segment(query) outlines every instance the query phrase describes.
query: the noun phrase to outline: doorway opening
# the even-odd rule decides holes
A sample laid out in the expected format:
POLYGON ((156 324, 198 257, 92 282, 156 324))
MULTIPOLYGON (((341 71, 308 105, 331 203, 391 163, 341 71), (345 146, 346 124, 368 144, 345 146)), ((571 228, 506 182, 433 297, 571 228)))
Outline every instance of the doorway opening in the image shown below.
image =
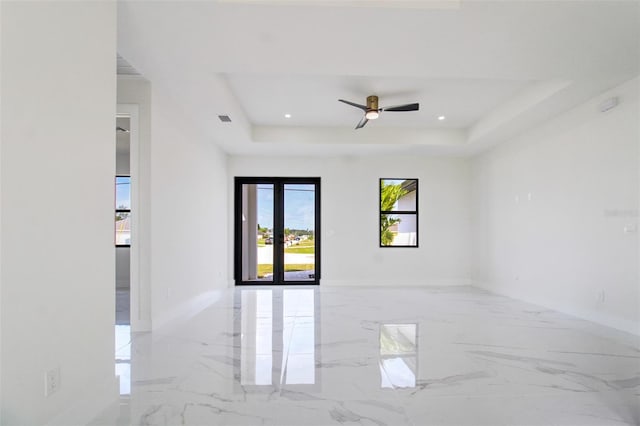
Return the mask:
POLYGON ((130 104, 118 104, 116 116, 115 159, 113 204, 114 224, 112 229, 115 254, 115 321, 118 326, 129 327, 131 331, 150 331, 150 323, 147 318, 143 316, 139 274, 140 244, 138 220, 140 211, 139 192, 139 120, 138 105, 130 104))
POLYGON ((235 177, 235 280, 237 285, 319 284, 320 276, 320 178, 295 178, 271 177, 267 178, 245 177, 235 177))
POLYGON ((115 226, 114 233, 116 269, 116 325, 130 325, 131 321, 130 297, 131 289, 131 179, 131 167, 130 156, 131 148, 130 137, 131 121, 130 117, 121 116, 116 118, 116 170, 114 183, 115 187, 114 207, 115 217, 115 226))

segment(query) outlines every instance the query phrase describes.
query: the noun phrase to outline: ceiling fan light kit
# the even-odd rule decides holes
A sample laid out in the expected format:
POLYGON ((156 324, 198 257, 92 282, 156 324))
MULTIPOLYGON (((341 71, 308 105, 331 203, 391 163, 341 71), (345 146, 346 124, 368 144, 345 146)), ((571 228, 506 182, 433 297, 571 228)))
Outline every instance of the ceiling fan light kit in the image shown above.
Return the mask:
POLYGON ((370 120, 377 119, 382 111, 398 112, 419 111, 419 103, 406 104, 392 107, 379 108, 378 100, 378 96, 372 95, 367 97, 366 101, 366 105, 362 105, 341 99, 339 101, 363 110, 365 114, 356 127, 356 129, 362 128, 370 120))
POLYGON ((375 110, 370 110, 365 113, 365 117, 369 120, 377 119, 379 116, 379 112, 375 110))

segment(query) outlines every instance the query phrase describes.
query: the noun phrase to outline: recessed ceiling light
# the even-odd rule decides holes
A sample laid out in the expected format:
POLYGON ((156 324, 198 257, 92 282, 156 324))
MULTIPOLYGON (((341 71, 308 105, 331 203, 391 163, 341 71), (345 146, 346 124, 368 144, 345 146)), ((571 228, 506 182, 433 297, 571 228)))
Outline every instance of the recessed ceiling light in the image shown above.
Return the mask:
POLYGON ((442 116, 438 116, 438 120, 441 121, 445 120, 446 118, 445 116, 441 115, 442 116))
POLYGON ((285 116, 283 117, 287 118, 291 118, 291 114, 287 113, 283 115, 285 116))

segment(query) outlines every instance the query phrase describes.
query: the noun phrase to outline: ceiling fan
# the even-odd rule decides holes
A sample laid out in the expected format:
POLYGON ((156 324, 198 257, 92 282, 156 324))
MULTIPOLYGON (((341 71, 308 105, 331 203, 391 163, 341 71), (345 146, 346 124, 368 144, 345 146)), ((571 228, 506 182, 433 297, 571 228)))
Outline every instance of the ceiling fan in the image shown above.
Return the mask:
POLYGON ((391 107, 381 108, 378 107, 378 96, 372 95, 367 97, 366 105, 362 105, 341 99, 339 101, 358 108, 365 112, 364 116, 358 124, 355 129, 359 129, 365 126, 369 120, 377 119, 382 111, 397 112, 415 111, 419 110, 419 103, 414 103, 395 106, 391 107))

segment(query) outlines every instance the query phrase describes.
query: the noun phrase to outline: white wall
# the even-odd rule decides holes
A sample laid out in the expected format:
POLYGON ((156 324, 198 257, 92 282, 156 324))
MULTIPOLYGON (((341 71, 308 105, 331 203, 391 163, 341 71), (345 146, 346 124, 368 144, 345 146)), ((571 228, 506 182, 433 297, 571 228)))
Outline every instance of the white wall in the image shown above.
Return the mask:
POLYGON ((136 309, 152 330, 156 329, 175 318, 192 314, 213 300, 217 290, 226 287, 227 241, 227 211, 224 204, 227 194, 226 157, 209 138, 198 133, 183 112, 177 109, 162 87, 141 77, 119 76, 118 81, 118 104, 134 104, 139 106, 138 190, 139 264, 139 309, 132 305, 132 316, 136 309))
MULTIPOLYGON (((410 215, 402 218, 402 219, 398 224, 398 233, 394 239, 394 243, 397 244, 411 245, 416 243, 418 235, 416 231, 417 227, 416 219, 414 215, 410 215)), ((413 191, 400 198, 397 202, 397 209, 409 211, 414 210, 416 206, 417 191, 413 191)))
POLYGON ((151 246, 152 320, 154 329, 179 316, 194 314, 213 300, 219 290, 227 287, 226 267, 228 259, 227 252, 227 190, 226 157, 209 138, 196 132, 195 128, 170 99, 164 96, 164 92, 154 85, 152 100, 153 117, 152 121, 151 178, 151 246))
POLYGON ((473 222, 474 262, 473 274, 476 284, 490 290, 634 333, 640 333, 639 310, 638 231, 625 233, 624 228, 637 227, 639 198, 638 167, 638 143, 640 139, 638 97, 639 86, 637 78, 574 109, 543 126, 474 159, 472 165, 473 222), (618 107, 605 113, 598 112, 598 103, 611 96, 618 96, 621 102, 618 107))
POLYGON ((84 424, 104 402, 118 395, 113 366, 114 281, 113 218, 113 189, 115 121, 116 4, 111 2, 2 2, 1 31, 1 159, 1 193, 2 215, 0 243, 1 247, 1 380, 2 393, 0 422, 4 425, 56 423, 63 424, 84 424), (44 398, 45 371, 60 368, 61 384, 59 392, 44 398))
MULTIPOLYGON (((229 214, 228 229, 233 230, 233 176, 298 176, 321 177, 322 272, 321 285, 469 285, 470 251, 469 247, 470 229, 468 180, 469 174, 468 161, 464 159, 397 157, 378 157, 320 158, 287 158, 233 157, 229 159, 228 210, 229 214), (380 177, 393 178, 418 178, 420 191, 419 200, 419 248, 379 248, 379 181, 380 177)), ((233 278, 233 263, 230 255, 228 267, 229 278, 233 278)), ((229 253, 233 253, 233 235, 229 234, 229 253)))

